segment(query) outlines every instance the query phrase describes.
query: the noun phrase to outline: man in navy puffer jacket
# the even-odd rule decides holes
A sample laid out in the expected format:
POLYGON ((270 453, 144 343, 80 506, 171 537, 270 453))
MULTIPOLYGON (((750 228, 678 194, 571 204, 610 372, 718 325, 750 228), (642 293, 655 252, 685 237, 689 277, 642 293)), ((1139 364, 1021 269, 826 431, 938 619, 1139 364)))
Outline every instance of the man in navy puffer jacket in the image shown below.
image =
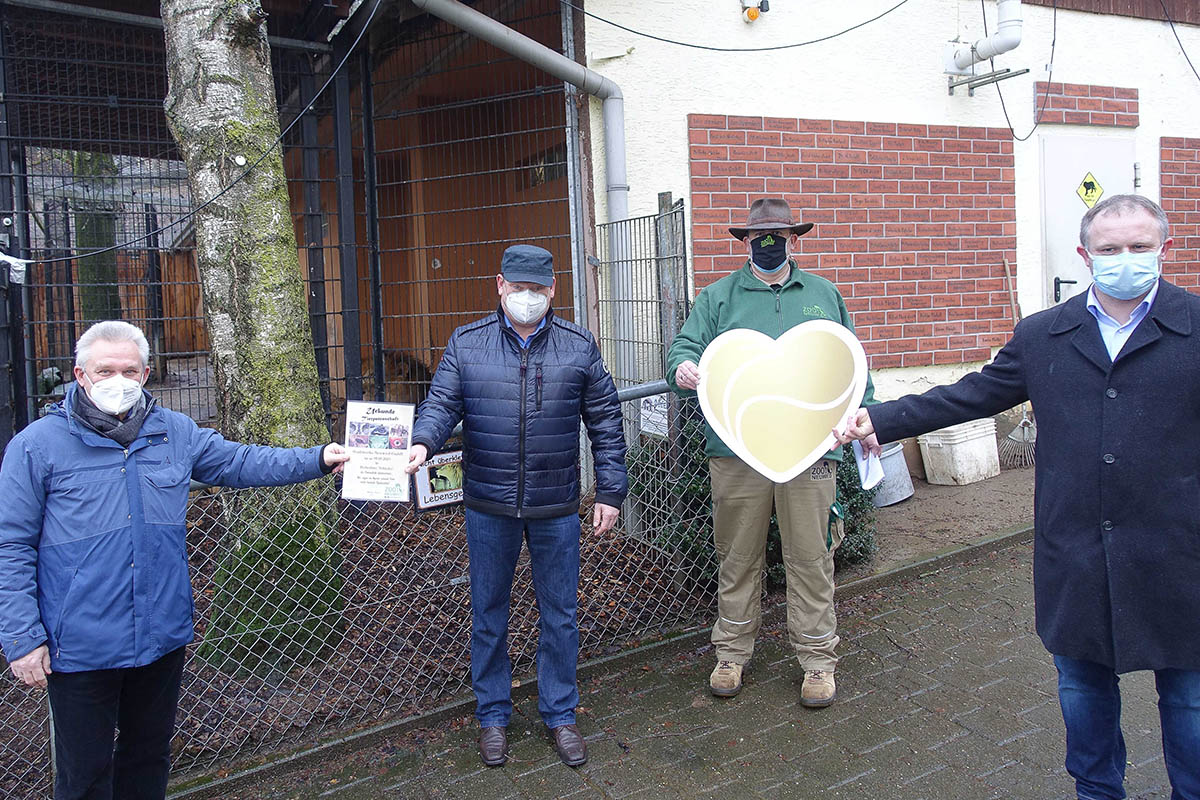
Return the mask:
POLYGON ((93 324, 78 340, 74 383, 67 388, 64 400, 15 436, 6 448, 0 478, 0 643, 14 675, 26 685, 48 688, 53 715, 56 769, 55 800, 164 798, 170 762, 170 744, 187 643, 193 639, 193 604, 186 545, 186 515, 190 478, 216 485, 243 487, 298 483, 341 468, 348 456, 339 444, 302 448, 279 448, 238 444, 176 412, 163 409, 142 387, 149 375, 149 348, 143 332, 124 321, 93 324))
POLYGON ((540 620, 537 658, 539 710, 563 762, 575 767, 586 762, 586 746, 575 724, 578 643, 577 602, 580 549, 579 425, 582 419, 591 441, 596 474, 594 526, 598 534, 613 527, 628 489, 621 412, 614 385, 590 332, 555 317, 548 307, 554 293, 552 255, 540 247, 519 244, 505 250, 497 283, 501 309, 478 321, 458 328, 450 338, 414 427, 409 473, 440 448, 460 419, 463 423, 466 513, 473 620, 471 650, 472 683, 477 699, 481 757, 486 766, 501 766, 507 759, 506 729, 511 715, 511 666, 506 645, 513 576, 523 540, 528 543, 540 620))

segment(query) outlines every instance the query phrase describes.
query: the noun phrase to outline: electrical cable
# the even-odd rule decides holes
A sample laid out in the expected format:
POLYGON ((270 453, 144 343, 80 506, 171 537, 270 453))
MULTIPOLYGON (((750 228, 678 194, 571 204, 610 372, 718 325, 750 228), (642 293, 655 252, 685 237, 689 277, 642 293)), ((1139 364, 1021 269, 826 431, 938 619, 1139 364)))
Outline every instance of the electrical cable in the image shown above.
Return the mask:
POLYGON ((316 100, 322 95, 345 65, 368 29, 377 11, 384 3, 375 3, 361 29, 341 60, 297 116, 264 151, 258 158, 247 166, 244 171, 217 193, 197 206, 170 223, 121 243, 80 254, 75 247, 77 255, 42 259, 27 259, 28 263, 48 264, 73 261, 122 249, 154 237, 191 219, 202 210, 215 202, 237 185, 259 166, 268 156, 272 155, 290 131, 311 111, 316 100))
POLYGON ((811 40, 789 44, 754 48, 715 47, 674 40, 639 31, 590 12, 568 0, 560 0, 561 4, 569 7, 593 19, 633 34, 664 43, 678 46, 716 52, 766 52, 797 48, 831 40, 863 27, 884 17, 906 4, 910 0, 902 0, 876 16, 839 32, 811 40))
MULTIPOLYGON (((1046 82, 1047 90, 1043 96, 1037 112, 1033 126, 1025 136, 1018 136, 1012 124, 999 83, 995 85, 1007 126, 1015 141, 1023 142, 1028 140, 1040 125, 1042 116, 1050 95, 1049 85, 1052 80, 1053 68, 1057 34, 1057 0, 1053 0, 1052 39, 1046 82)), ((988 34, 985 1, 980 0, 983 19, 983 27, 985 38, 988 34)), ((994 57, 988 61, 994 72, 995 70, 994 57)))
POLYGON ((1200 74, 1192 63, 1185 49, 1177 31, 1175 23, 1171 17, 1164 0, 1160 0, 1166 20, 1168 22, 1180 48, 1180 50, 1193 73, 1200 81, 1200 74))

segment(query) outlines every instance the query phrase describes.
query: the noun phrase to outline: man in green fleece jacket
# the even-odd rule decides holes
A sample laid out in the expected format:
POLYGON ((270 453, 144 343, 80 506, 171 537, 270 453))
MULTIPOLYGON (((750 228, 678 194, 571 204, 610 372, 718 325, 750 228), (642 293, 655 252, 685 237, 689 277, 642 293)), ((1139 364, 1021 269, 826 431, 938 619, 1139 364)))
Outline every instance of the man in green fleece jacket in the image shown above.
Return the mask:
MULTIPOLYGON (((768 526, 773 506, 778 519, 787 584, 788 634, 805 675, 801 691, 801 704, 818 709, 834 702, 837 635, 834 606, 833 553, 843 537, 843 522, 834 508, 836 467, 842 456, 840 446, 785 485, 774 483, 743 462, 706 426, 707 445, 714 509, 714 541, 719 560, 718 617, 711 635, 718 663, 709 678, 712 694, 728 698, 741 690, 743 668, 750 660, 761 621, 761 582, 768 526)), ((729 228, 731 235, 745 243, 750 257, 743 267, 702 290, 683 328, 668 348, 667 381, 682 395, 694 394, 700 377, 698 364, 708 343, 729 329, 748 328, 776 338, 794 326, 815 319, 833 320, 853 331, 853 323, 840 292, 830 281, 798 269, 787 254, 814 225, 795 222, 785 199, 766 198, 753 202, 746 226, 729 228)), ((869 379, 863 405, 873 404, 873 387, 869 379)))

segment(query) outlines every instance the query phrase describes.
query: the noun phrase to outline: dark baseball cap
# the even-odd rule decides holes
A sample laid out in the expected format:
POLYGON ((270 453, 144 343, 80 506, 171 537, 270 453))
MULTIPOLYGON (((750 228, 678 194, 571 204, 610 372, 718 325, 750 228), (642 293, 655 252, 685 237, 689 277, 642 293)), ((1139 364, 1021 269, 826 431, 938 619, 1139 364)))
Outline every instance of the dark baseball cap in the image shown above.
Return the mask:
POLYGON ((504 251, 501 264, 501 272, 504 278, 511 283, 534 283, 544 286, 550 286, 554 282, 552 254, 543 248, 531 245, 512 245, 504 251))

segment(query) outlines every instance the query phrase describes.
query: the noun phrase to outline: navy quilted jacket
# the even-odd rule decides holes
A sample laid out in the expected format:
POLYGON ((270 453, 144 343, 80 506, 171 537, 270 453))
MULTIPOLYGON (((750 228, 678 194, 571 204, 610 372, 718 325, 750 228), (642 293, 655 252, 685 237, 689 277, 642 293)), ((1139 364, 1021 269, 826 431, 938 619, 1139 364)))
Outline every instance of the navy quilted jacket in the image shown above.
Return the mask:
POLYGON ((413 441, 436 453, 459 421, 463 421, 465 484, 464 501, 469 508, 491 514, 531 518, 547 518, 577 513, 580 501, 579 426, 582 419, 591 441, 596 473, 596 502, 620 507, 628 491, 621 412, 616 392, 591 333, 551 314, 525 350, 499 311, 480 320, 460 327, 451 335, 415 424, 413 441))

